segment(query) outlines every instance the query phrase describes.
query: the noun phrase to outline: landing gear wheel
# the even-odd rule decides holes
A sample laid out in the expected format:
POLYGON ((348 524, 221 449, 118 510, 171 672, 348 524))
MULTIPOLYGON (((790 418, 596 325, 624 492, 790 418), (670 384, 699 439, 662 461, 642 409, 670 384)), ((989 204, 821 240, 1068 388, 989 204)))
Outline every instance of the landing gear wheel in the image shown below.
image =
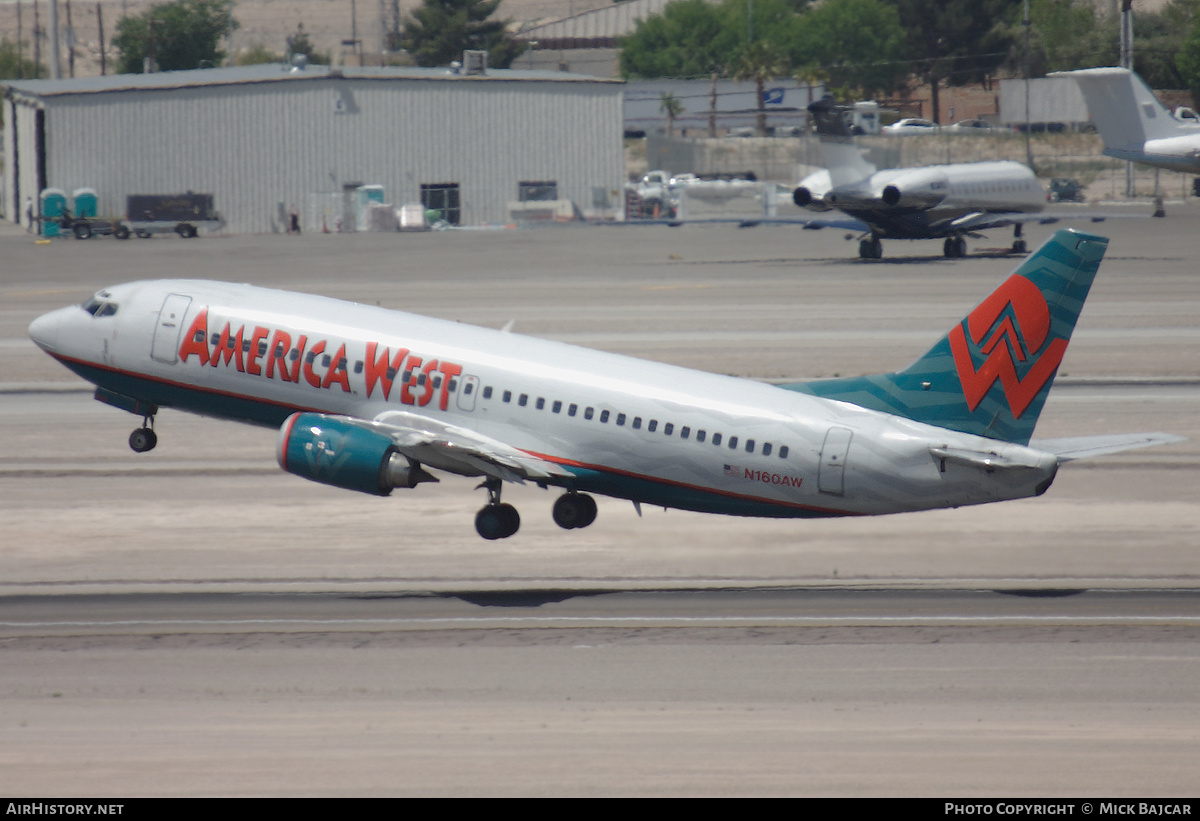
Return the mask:
POLYGON ((134 430, 130 435, 129 440, 129 444, 132 450, 139 453, 147 452, 153 449, 157 443, 157 436, 153 429, 146 427, 134 430))
POLYGON ((861 240, 859 246, 859 257, 865 259, 878 259, 882 258, 882 243, 878 238, 874 237, 861 240))
POLYGON ((478 511, 475 520, 476 529, 480 536, 488 540, 495 540, 509 537, 516 533, 520 525, 520 518, 518 512, 512 505, 505 503, 487 505, 478 511))
POLYGON ((943 251, 945 258, 960 258, 966 256, 966 243, 964 238, 959 236, 945 238, 943 251))
POLYGON ((1022 239, 1016 239, 1012 245, 1012 254, 1023 254, 1027 253, 1027 243, 1022 239))
POLYGON ((563 495, 557 499, 553 507, 552 513, 555 523, 563 529, 573 529, 586 527, 595 521, 597 510, 596 504, 593 498, 585 494, 571 492, 563 495))

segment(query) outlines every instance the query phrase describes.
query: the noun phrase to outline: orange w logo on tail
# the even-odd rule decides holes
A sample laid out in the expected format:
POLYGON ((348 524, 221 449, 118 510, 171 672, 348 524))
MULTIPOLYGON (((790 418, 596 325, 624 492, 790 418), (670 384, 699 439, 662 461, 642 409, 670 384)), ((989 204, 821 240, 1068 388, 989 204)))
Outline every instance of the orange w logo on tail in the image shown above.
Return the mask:
POLYGON ((1047 341, 1051 323, 1049 307, 1039 288, 1023 276, 1014 274, 986 300, 970 313, 964 322, 950 331, 949 342, 968 408, 974 411, 998 379, 1014 418, 1019 418, 1053 375, 1060 364, 1068 344, 1066 339, 1056 337, 1047 341), (1023 378, 1019 376, 1014 358, 1022 363, 1031 362, 1023 378), (977 368, 975 362, 983 357, 982 364, 977 368))

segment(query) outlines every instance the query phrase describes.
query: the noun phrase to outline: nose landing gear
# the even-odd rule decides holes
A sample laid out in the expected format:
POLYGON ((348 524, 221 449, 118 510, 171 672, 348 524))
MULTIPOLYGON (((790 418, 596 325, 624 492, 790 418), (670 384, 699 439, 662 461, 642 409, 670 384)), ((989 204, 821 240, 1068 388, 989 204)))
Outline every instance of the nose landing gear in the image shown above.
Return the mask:
POLYGON ((128 441, 132 450, 138 453, 148 452, 156 447, 157 441, 157 437, 153 427, 154 416, 145 416, 143 422, 143 427, 136 429, 131 433, 128 441))

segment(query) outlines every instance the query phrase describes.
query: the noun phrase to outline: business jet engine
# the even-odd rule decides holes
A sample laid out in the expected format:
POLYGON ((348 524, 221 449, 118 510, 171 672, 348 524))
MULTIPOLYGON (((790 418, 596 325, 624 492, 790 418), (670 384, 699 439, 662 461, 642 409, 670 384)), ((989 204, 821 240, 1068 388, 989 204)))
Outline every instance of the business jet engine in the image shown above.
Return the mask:
POLYGON ((281 427, 277 447, 277 460, 284 470, 312 481, 376 495, 388 495, 395 488, 412 488, 422 482, 439 481, 418 464, 397 451, 391 438, 358 421, 343 417, 311 413, 296 413, 289 417, 281 427))
POLYGON ((949 183, 944 175, 919 171, 902 175, 883 188, 879 196, 885 206, 895 208, 925 210, 938 206, 949 194, 949 183))

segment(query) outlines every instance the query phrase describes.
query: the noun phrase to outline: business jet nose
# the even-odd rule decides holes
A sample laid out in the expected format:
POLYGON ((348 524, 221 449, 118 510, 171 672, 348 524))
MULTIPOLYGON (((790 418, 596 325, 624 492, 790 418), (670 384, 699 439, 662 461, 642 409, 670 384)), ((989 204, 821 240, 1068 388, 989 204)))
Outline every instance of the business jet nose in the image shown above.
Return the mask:
POLYGON ((28 333, 33 342, 46 351, 56 350, 61 311, 53 311, 37 318, 29 326, 28 333))

